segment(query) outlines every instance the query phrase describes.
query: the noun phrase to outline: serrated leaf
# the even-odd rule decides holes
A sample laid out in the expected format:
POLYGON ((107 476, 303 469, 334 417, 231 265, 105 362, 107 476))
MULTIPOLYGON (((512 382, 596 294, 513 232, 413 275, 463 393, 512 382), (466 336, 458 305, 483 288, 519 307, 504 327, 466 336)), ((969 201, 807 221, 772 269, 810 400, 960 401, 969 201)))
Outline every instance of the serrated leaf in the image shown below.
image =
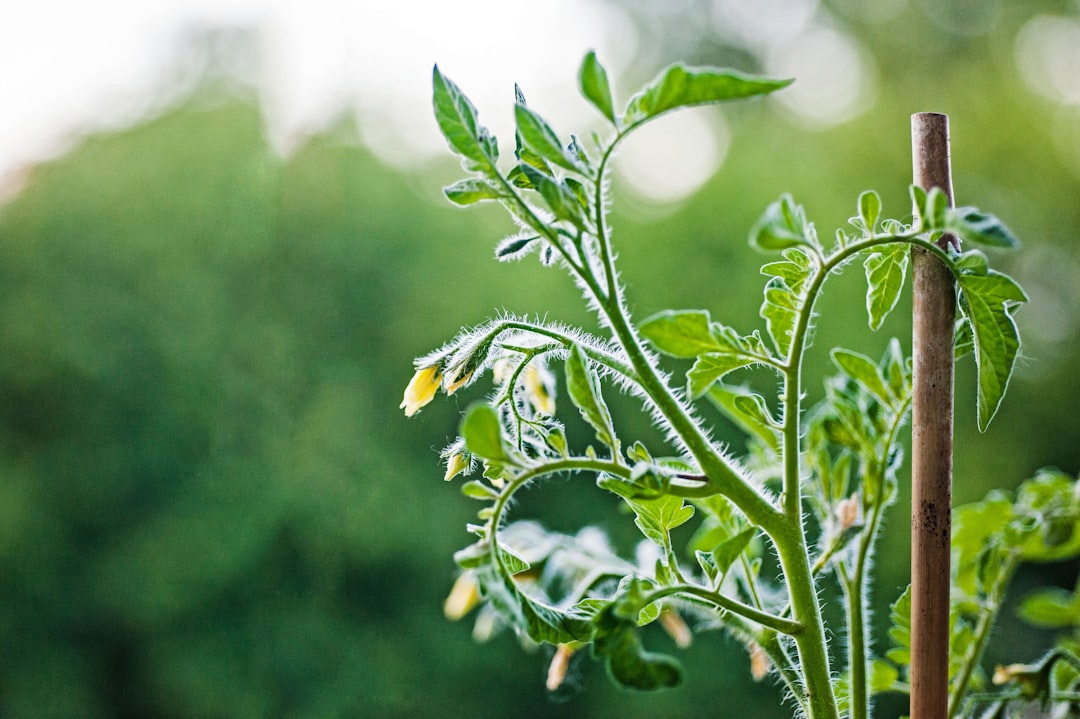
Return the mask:
POLYGON ((520 591, 514 580, 503 575, 491 562, 475 569, 475 574, 483 589, 484 597, 497 612, 502 620, 538 643, 560 644, 577 641, 590 641, 593 629, 592 623, 585 617, 561 611, 532 598, 520 591))
POLYGON ((617 127, 619 123, 615 113, 612 91, 606 70, 597 58, 595 52, 590 51, 585 55, 578 76, 580 93, 613 124, 617 127))
POLYGON ((946 221, 947 228, 962 240, 989 247, 1013 249, 1019 246, 1019 241, 1008 227, 995 216, 987 213, 983 213, 973 207, 961 207, 948 210, 946 221))
POLYGON ((666 310, 647 318, 639 327, 640 333, 660 351, 671 356, 682 358, 693 358, 704 353, 719 351, 723 348, 714 337, 710 329, 709 312, 701 310, 666 310))
POLYGON ((478 123, 478 113, 473 105, 456 84, 441 74, 436 65, 433 70, 433 105, 438 126, 453 151, 474 163, 481 169, 494 172, 494 165, 497 159, 497 150, 494 139, 486 129, 478 123))
POLYGON ((705 394, 714 383, 732 371, 751 365, 756 360, 744 356, 729 354, 705 354, 698 357, 691 369, 687 372, 688 392, 692 399, 696 399, 705 394))
POLYGON ((885 319, 897 304, 905 282, 910 253, 906 245, 891 245, 868 255, 864 261, 864 267, 868 285, 866 299, 866 303, 870 328, 875 331, 880 328, 885 319))
POLYGON ((630 99, 622 120, 626 126, 636 126, 669 111, 679 108, 709 104, 767 94, 783 88, 790 84, 792 80, 778 80, 749 76, 733 71, 704 68, 692 68, 677 64, 670 67, 630 99))
POLYGON ((517 103, 515 107, 515 118, 519 135, 524 144, 546 160, 561 167, 572 171, 584 173, 584 169, 580 165, 568 152, 563 146, 557 135, 547 122, 537 113, 522 103, 517 103))
POLYGON ((694 515, 694 506, 684 504, 683 498, 670 495, 665 495, 655 499, 630 499, 626 500, 636 516, 635 522, 640 530, 649 540, 662 547, 666 546, 668 542, 669 531, 687 522, 694 515))
POLYGON ((891 406, 894 401, 893 397, 879 367, 869 358, 861 354, 840 348, 835 348, 831 353, 832 360, 838 367, 866 390, 885 406, 891 406))
POLYGON ((479 457, 496 462, 505 462, 509 459, 502 439, 500 419, 495 409, 486 404, 478 403, 471 406, 467 412, 460 429, 460 433, 465 441, 466 448, 473 454, 479 457))
POLYGON ((800 301, 780 278, 775 277, 766 284, 764 292, 764 300, 759 312, 760 316, 765 320, 768 333, 781 357, 786 357, 790 349, 793 338, 793 332, 797 321, 800 301))
POLYGON ((872 233, 875 225, 880 214, 881 206, 881 200, 879 195, 874 191, 871 190, 861 193, 858 199, 858 214, 864 225, 867 230, 872 233))
POLYGON ((1003 399, 1021 344, 1019 332, 1012 314, 1020 303, 1028 300, 1018 283, 1006 275, 991 270, 985 276, 962 274, 956 276, 961 292, 960 310, 970 322, 973 335, 978 378, 978 424, 980 431, 985 431, 1003 399))
POLYGON ((613 457, 619 454, 619 445, 614 429, 610 412, 601 394, 598 376, 589 366, 579 345, 574 345, 569 352, 566 362, 566 378, 569 398, 578 408, 582 416, 593 428, 599 441, 611 449, 613 457))

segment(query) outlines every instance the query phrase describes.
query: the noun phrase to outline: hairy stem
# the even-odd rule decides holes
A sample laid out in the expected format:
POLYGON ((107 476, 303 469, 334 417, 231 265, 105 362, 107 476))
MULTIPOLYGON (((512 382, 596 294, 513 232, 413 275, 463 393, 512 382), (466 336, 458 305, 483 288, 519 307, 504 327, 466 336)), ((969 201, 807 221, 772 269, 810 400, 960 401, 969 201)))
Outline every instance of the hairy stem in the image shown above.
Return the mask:
POLYGON ((948 703, 948 719, 953 719, 962 705, 972 677, 981 660, 992 629, 995 623, 1004 598, 1005 591, 1020 562, 1019 552, 1013 551, 1006 556, 997 581, 983 606, 983 612, 979 618, 974 631, 974 638, 969 647, 951 690, 948 703))

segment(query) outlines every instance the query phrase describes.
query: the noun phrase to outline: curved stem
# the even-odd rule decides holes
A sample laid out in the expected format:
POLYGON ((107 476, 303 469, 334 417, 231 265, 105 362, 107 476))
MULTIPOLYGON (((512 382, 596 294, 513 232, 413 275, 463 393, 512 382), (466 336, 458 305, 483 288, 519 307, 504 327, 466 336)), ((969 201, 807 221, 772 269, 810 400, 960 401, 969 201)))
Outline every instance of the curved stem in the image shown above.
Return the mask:
POLYGON ((750 606, 722 594, 694 584, 680 584, 661 588, 649 596, 650 603, 658 599, 675 594, 684 594, 700 598, 722 609, 789 636, 796 636, 802 633, 806 628, 797 621, 773 615, 750 606))

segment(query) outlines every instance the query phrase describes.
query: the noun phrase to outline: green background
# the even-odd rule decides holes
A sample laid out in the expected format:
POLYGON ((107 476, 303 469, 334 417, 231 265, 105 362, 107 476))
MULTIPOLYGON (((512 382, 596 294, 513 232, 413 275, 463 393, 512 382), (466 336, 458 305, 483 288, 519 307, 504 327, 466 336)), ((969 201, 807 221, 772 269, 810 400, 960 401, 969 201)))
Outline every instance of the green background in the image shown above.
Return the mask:
MULTIPOLYGON (((452 158, 411 173, 381 165, 356 139, 365 117, 347 118, 283 158, 269 147, 255 96, 210 77, 180 103, 126 131, 87 138, 65 156, 34 169, 24 189, 0 210, 0 717, 568 717, 783 716, 776 688, 751 683, 745 651, 719 633, 701 635, 681 656, 689 671, 682 689, 650 696, 619 691, 584 653, 572 665, 569 689, 552 698, 542 688, 548 653, 523 653, 511 635, 476 646, 467 623, 450 624, 440 612, 475 505, 442 481, 436 452, 454 436, 460 412, 482 388, 439 399, 410 421, 397 409, 413 358, 503 309, 592 325, 567 277, 534 261, 499 266, 492 258, 494 243, 514 229, 497 209, 457 210, 443 200, 440 187, 459 177, 452 158)), ((987 434, 977 433, 971 358, 958 366, 955 501, 971 501, 1051 464, 1073 474, 1080 468, 1078 317, 1080 162, 1061 151, 1062 135, 1080 147, 1080 107, 1051 103, 1020 81, 1012 58, 1017 31, 1036 13, 1080 17, 1076 2, 992 2, 992 20, 977 28, 937 22, 951 13, 962 19, 972 3, 911 3, 886 24, 869 20, 856 2, 836 0, 826 6, 878 63, 878 96, 871 111, 833 130, 809 131, 765 102, 725 110, 734 140, 721 172, 675 211, 657 212, 616 185, 616 240, 635 318, 666 308, 702 308, 744 332, 759 326, 760 261, 744 240, 756 216, 783 191, 794 193, 826 238, 852 214, 861 189, 878 189, 889 217, 908 215, 909 114, 926 109, 950 113, 956 198, 1000 215, 1025 243, 1020 253, 991 259, 1028 288, 1034 304, 1017 315, 1028 340, 1007 399, 987 434)), ((860 272, 849 271, 827 293, 810 362, 820 366, 835 343, 877 356, 893 333, 908 347, 907 300, 878 334, 866 330, 860 272)), ((666 21, 650 15, 648 4, 626 3, 660 61, 626 70, 625 87, 676 59, 756 69, 752 57, 710 39, 683 36, 706 7, 692 2, 666 21)), ((567 532, 597 522, 624 538, 632 521, 588 482, 557 480, 527 495, 516 512, 567 532)), ((886 607, 907 582, 907 493, 903 493, 879 552, 874 607, 886 607)), ((988 662, 1033 660, 1050 637, 1010 621, 996 634, 988 662)), ((1011 601, 1039 582, 1072 586, 1078 568, 1067 564, 1021 572, 1011 601)), ((651 437, 647 421, 629 419, 627 432, 651 437)), ((657 632, 647 641, 669 651, 671 641, 657 632)), ((882 717, 904 710, 883 702, 882 717)))

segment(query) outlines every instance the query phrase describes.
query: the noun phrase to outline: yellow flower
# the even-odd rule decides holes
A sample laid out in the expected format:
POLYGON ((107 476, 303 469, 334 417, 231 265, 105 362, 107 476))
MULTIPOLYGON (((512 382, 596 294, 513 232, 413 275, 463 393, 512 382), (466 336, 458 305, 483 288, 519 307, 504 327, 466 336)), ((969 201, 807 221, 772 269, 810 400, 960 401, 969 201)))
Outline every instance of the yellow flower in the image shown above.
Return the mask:
POLYGON ((405 410, 406 417, 411 417, 418 411, 432 400, 440 385, 441 379, 438 366, 432 366, 417 371, 405 390, 403 400, 400 407, 405 410))
POLYGON ((554 399, 549 393, 540 370, 535 365, 531 364, 523 371, 523 380, 528 400, 535 410, 539 413, 551 416, 555 413, 554 399))
POLYGON ((451 621, 459 620, 469 613, 480 601, 479 587, 473 573, 465 572, 458 576, 449 594, 444 602, 444 615, 451 621))
POLYGON ((449 481, 467 469, 469 463, 461 453, 455 452, 448 457, 447 462, 447 469, 444 477, 445 481, 449 481))

